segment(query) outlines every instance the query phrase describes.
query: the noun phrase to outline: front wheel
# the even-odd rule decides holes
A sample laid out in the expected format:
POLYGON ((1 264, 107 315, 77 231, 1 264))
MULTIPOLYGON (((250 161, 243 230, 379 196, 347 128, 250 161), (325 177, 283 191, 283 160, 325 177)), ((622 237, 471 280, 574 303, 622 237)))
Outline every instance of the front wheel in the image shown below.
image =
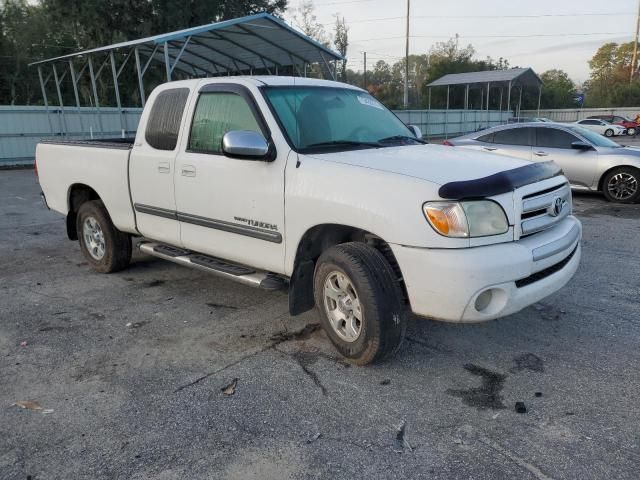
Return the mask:
POLYGON ((639 184, 640 180, 639 170, 629 167, 621 167, 613 170, 606 174, 602 184, 603 193, 607 199, 612 202, 623 203, 637 203, 640 199, 640 188, 639 184))
POLYGON ((129 265, 132 253, 131 237, 115 228, 106 209, 100 200, 94 200, 82 204, 79 209, 76 220, 77 235, 83 255, 89 264, 97 271, 101 273, 110 273, 124 269, 129 265))
POLYGON ((614 133, 612 129, 607 129, 605 132, 605 136, 607 137, 611 137, 615 134, 614 133))
POLYGON ((628 136, 635 136, 636 130, 635 128, 631 127, 632 128, 628 128, 626 133, 627 133, 628 136))
POLYGON ((381 253, 368 245, 354 242, 334 246, 323 253, 316 264, 314 280, 314 296, 323 327, 332 343, 341 354, 356 364, 363 365, 382 360, 396 352, 404 339, 406 324, 400 289, 392 268, 381 253))

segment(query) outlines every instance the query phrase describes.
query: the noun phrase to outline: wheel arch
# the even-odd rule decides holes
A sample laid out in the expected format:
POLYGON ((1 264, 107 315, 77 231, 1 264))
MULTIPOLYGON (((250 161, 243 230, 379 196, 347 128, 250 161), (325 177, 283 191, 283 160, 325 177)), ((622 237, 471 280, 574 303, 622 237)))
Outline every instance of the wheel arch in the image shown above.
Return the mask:
POLYGON ((289 289, 289 309, 291 315, 298 315, 312 309, 315 304, 313 290, 313 279, 316 263, 321 254, 328 249, 336 245, 349 242, 359 242, 367 244, 379 250, 390 265, 396 275, 405 299, 408 298, 399 265, 388 243, 378 235, 360 228, 341 224, 319 224, 307 229, 298 242, 296 247, 296 251, 289 289))
POLYGON ((85 184, 79 183, 74 183, 69 188, 67 198, 67 206, 66 227, 67 235, 70 240, 78 240, 76 228, 76 221, 78 210, 83 203, 94 200, 100 200, 101 198, 97 192, 91 187, 85 184))
POLYGON ((598 186, 597 190, 602 193, 604 184, 603 186, 605 177, 610 173, 615 170, 623 168, 628 168, 634 170, 640 174, 640 168, 637 166, 626 164, 621 165, 616 165, 609 168, 602 173, 598 181, 598 186))

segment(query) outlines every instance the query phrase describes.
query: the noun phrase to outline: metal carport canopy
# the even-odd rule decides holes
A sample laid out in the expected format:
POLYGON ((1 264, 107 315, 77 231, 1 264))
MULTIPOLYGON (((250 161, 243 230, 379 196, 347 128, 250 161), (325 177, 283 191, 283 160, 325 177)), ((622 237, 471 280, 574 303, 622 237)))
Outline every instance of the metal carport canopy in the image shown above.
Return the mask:
POLYGON ((534 86, 538 87, 544 83, 531 68, 512 68, 507 70, 494 70, 453 74, 448 74, 428 84, 427 87, 454 85, 458 85, 496 83, 509 83, 507 82, 517 83, 524 86, 534 86))
POLYGON ((233 73, 249 73, 254 69, 266 69, 274 72, 280 67, 319 63, 331 72, 329 61, 343 60, 342 56, 289 26, 282 20, 267 13, 260 13, 253 15, 130 41, 110 45, 31 63, 30 65, 64 62, 80 57, 102 52, 108 54, 116 50, 127 50, 135 48, 139 53, 165 63, 168 81, 174 69, 180 70, 189 75, 202 76, 212 76, 233 73))

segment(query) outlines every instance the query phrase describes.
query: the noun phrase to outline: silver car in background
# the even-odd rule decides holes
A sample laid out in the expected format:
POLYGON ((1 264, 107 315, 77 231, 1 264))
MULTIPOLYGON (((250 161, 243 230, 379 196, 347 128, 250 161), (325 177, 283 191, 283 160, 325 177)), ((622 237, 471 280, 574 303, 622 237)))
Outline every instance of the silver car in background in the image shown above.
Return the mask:
POLYGON ((562 168, 573 188, 602 192, 609 201, 624 203, 635 203, 640 201, 640 149, 620 145, 596 133, 573 124, 549 123, 523 123, 498 126, 445 141, 444 145, 487 151, 497 154, 516 157, 536 162, 553 160, 562 168))

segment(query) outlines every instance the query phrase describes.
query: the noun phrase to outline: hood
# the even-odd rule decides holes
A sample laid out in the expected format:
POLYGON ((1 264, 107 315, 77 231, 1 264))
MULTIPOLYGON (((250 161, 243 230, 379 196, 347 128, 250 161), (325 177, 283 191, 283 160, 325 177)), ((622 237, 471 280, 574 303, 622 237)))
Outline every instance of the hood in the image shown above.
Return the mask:
POLYGON ((442 185, 449 182, 471 180, 486 177, 504 171, 531 164, 532 162, 520 159, 473 150, 461 149, 453 147, 427 144, 429 145, 403 146, 366 149, 307 155, 316 159, 383 171, 418 178, 442 185))
POLYGON ((634 157, 640 159, 640 147, 632 146, 624 146, 621 148, 599 147, 598 146, 597 150, 600 154, 622 156, 627 156, 634 157))

